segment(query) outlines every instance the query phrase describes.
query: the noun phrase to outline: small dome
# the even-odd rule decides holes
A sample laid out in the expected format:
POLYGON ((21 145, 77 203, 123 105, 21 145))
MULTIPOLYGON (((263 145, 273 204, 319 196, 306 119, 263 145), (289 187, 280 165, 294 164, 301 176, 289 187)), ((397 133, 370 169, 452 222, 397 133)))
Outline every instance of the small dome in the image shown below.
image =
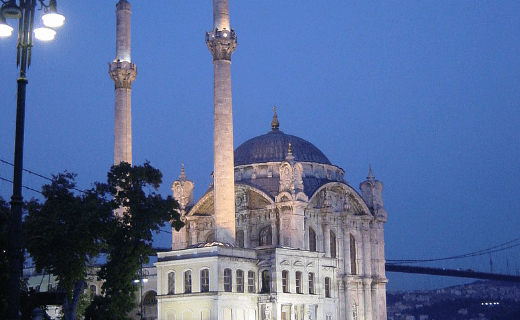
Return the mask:
POLYGON ((268 133, 251 139, 241 144, 234 152, 234 162, 235 166, 257 163, 274 162, 280 162, 285 160, 289 149, 289 144, 291 144, 291 150, 296 162, 312 162, 324 164, 331 164, 328 158, 316 147, 311 143, 301 138, 291 135, 286 134, 279 130, 277 126, 273 126, 273 130, 268 133))

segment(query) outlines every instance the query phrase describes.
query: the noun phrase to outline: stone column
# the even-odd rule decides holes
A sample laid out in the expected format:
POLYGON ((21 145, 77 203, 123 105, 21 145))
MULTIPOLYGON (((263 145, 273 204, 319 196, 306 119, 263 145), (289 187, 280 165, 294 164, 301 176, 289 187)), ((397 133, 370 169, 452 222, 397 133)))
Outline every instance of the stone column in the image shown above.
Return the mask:
POLYGON ((213 57, 214 73, 214 199, 215 221, 215 241, 235 244, 235 212, 233 136, 232 105, 231 80, 230 68, 231 60, 231 53, 236 49, 236 36, 229 26, 229 0, 214 0, 214 27, 212 31, 206 33, 206 43, 213 57))
POLYGON ((109 74, 115 85, 115 115, 114 138, 114 164, 116 165, 123 161, 132 164, 132 141, 131 118, 131 86, 137 75, 137 69, 135 64, 131 63, 131 6, 129 2, 125 0, 120 0, 116 6, 116 58, 109 66, 109 74))

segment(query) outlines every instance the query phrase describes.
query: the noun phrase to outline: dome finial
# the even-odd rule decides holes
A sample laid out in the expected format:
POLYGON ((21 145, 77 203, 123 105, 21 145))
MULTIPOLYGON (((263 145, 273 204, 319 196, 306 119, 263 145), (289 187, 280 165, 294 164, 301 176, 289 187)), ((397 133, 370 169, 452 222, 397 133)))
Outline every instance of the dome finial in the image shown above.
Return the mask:
POLYGON ((371 164, 369 164, 369 173, 367 179, 372 181, 376 178, 375 177, 372 172, 371 164))
POLYGON ((290 142, 288 145, 288 153, 291 154, 292 154, 292 146, 290 142))
POLYGON ((185 173, 184 167, 184 163, 182 161, 181 172, 179 176, 179 180, 184 182, 185 181, 187 180, 187 177, 185 173))
POLYGON ((274 106, 273 109, 274 113, 273 118, 271 124, 272 130, 278 130, 279 128, 279 123, 276 112, 276 106, 274 106))

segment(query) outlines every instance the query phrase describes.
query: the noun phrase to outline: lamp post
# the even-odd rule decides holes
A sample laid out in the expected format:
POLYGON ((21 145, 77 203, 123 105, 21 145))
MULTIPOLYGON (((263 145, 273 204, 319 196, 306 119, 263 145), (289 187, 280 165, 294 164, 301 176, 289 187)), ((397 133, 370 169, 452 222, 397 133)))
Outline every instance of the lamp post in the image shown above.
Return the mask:
POLYGON ((9 263, 9 286, 8 309, 8 319, 12 320, 19 319, 20 301, 20 288, 22 273, 23 255, 21 243, 22 235, 22 209, 23 205, 22 188, 23 156, 26 87, 27 83, 26 72, 31 62, 33 35, 39 40, 46 41, 52 40, 56 33, 53 28, 63 25, 65 17, 57 13, 56 0, 49 0, 47 6, 44 0, 0 0, 2 4, 0 8, 0 37, 10 37, 14 29, 7 24, 7 19, 18 19, 18 35, 16 64, 20 69, 20 75, 17 80, 17 102, 13 183, 13 193, 11 199, 11 211, 8 241, 9 263), (42 18, 44 27, 34 29, 34 22, 35 10, 39 3, 39 10, 43 10, 45 14, 42 18))
POLYGON ((138 279, 134 280, 134 284, 135 283, 140 285, 140 320, 144 319, 143 300, 143 289, 144 283, 148 282, 148 271, 144 270, 143 269, 143 260, 142 256, 140 256, 140 260, 141 266, 140 271, 138 271, 138 279))

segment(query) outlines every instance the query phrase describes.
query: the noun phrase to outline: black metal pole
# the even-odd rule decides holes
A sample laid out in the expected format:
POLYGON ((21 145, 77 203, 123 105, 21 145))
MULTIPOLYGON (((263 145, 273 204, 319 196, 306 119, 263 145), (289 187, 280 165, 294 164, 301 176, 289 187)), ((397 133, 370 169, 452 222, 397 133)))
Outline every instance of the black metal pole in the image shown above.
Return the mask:
POLYGON ((17 99, 14 160, 13 189, 13 193, 11 199, 11 210, 10 225, 8 237, 9 265, 9 286, 8 309, 8 320, 20 320, 20 305, 21 283, 23 268, 22 233, 22 220, 23 206, 22 185, 24 138, 26 88, 28 81, 26 77, 26 70, 30 63, 30 52, 32 45, 32 35, 34 16, 34 9, 36 5, 36 0, 20 1, 21 16, 19 20, 19 31, 17 49, 17 64, 20 68, 20 75, 17 81, 17 99))
POLYGON ((16 120, 15 143, 13 190, 13 194, 11 198, 11 212, 9 233, 8 237, 9 241, 9 288, 8 311, 8 319, 19 320, 20 303, 21 281, 23 266, 23 257, 21 244, 22 242, 22 211, 23 207, 22 184, 23 162, 24 129, 25 111, 26 86, 28 82, 23 74, 17 80, 18 85, 17 92, 17 105, 16 120))

